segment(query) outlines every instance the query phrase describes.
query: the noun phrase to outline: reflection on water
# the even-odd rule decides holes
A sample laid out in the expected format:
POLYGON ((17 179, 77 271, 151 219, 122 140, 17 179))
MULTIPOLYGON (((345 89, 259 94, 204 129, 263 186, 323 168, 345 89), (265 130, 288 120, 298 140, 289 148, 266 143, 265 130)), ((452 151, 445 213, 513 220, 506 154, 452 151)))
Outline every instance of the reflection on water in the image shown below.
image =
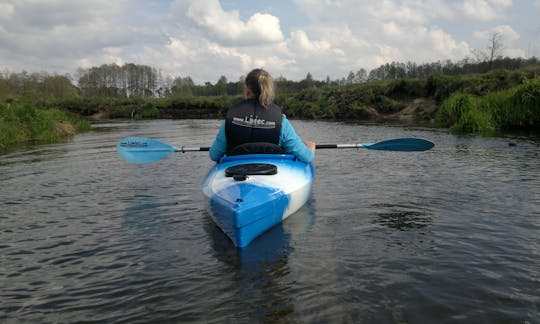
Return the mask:
POLYGON ((249 274, 265 268, 264 265, 276 262, 280 260, 286 260, 291 251, 290 242, 290 234, 286 232, 281 224, 275 226, 256 239, 249 245, 242 249, 236 248, 230 239, 211 220, 208 214, 208 220, 206 229, 211 237, 216 258, 221 261, 225 262, 233 268, 249 275, 249 274))
POLYGON ((290 273, 289 258, 293 250, 292 238, 304 240, 308 238, 314 222, 313 200, 297 212, 289 217, 282 223, 275 226, 254 240, 246 248, 237 248, 227 236, 211 219, 210 215, 206 212, 206 219, 205 230, 211 238, 214 257, 228 266, 234 274, 234 281, 243 289, 235 298, 251 303, 261 301, 261 306, 253 310, 246 309, 246 315, 254 317, 261 317, 268 321, 277 321, 282 320, 294 312, 294 307, 287 292, 292 288, 286 278, 290 273))
POLYGON ((206 214, 208 221, 205 229, 209 234, 212 239, 212 245, 215 251, 215 257, 220 260, 223 261, 244 273, 258 272, 258 267, 267 265, 280 260, 286 260, 288 256, 292 251, 291 242, 292 235, 297 239, 307 239, 315 220, 314 210, 313 207, 314 203, 310 201, 296 213, 290 216, 283 222, 275 226, 254 240, 246 248, 236 248, 232 242, 222 230, 212 222, 210 216, 206 210, 206 214))
POLYGON ((415 211, 403 211, 399 212, 382 213, 376 215, 378 218, 376 222, 381 225, 400 230, 405 230, 416 229, 424 227, 429 225, 433 222, 432 218, 427 215, 423 212, 415 211))

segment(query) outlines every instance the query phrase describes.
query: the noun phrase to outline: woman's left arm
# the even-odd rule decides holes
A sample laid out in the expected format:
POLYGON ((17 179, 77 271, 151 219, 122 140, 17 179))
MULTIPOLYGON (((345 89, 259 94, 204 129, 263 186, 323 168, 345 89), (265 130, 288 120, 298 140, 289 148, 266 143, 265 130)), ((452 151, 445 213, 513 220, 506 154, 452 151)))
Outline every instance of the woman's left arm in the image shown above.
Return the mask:
POLYGON ((313 142, 307 142, 309 143, 313 143, 313 149, 305 144, 295 131, 293 127, 287 119, 285 115, 283 115, 282 120, 282 129, 280 139, 280 146, 284 148, 288 152, 293 154, 300 160, 304 162, 310 162, 314 157, 314 152, 315 146, 313 142))
POLYGON ((215 161, 219 161, 227 151, 227 141, 225 131, 225 122, 223 122, 209 151, 209 153, 211 160, 215 161))

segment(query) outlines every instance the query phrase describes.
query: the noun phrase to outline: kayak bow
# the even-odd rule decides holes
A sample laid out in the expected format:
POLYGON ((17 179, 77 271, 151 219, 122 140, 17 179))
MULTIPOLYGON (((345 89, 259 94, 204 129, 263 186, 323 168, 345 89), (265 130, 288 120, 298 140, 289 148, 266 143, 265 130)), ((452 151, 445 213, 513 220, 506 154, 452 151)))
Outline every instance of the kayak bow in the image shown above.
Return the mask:
POLYGON ((210 214, 218 226, 226 233, 236 246, 242 248, 246 246, 254 239, 292 214, 302 207, 310 196, 314 175, 313 165, 296 160, 293 155, 265 154, 251 154, 226 157, 212 168, 202 182, 203 192, 209 201, 210 214))

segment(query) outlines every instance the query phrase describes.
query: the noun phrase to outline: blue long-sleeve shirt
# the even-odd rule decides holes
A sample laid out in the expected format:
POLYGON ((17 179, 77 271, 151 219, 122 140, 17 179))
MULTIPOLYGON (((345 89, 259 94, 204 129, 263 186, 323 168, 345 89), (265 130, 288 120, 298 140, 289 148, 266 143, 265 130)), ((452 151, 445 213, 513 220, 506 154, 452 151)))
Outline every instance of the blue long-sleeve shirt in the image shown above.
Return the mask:
MULTIPOLYGON (((305 145, 301 139, 296 133, 293 127, 284 114, 282 117, 282 126, 278 145, 283 148, 288 152, 296 156, 300 161, 309 162, 314 158, 314 152, 305 145)), ((217 161, 224 156, 227 150, 227 140, 225 130, 225 122, 223 122, 209 151, 210 158, 214 161, 217 161)))

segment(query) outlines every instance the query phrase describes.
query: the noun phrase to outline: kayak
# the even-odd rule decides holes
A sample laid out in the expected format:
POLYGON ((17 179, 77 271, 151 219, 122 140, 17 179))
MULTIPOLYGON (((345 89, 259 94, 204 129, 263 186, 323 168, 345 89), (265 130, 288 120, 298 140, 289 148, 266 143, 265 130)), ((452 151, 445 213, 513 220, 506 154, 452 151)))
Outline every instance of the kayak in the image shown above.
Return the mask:
POLYGON ((211 217, 218 226, 233 242, 239 248, 245 247, 256 238, 294 213, 304 205, 309 198, 314 177, 314 169, 312 163, 305 163, 298 160, 291 154, 247 154, 225 157, 211 169, 201 183, 202 191, 209 201, 209 208, 211 217))

